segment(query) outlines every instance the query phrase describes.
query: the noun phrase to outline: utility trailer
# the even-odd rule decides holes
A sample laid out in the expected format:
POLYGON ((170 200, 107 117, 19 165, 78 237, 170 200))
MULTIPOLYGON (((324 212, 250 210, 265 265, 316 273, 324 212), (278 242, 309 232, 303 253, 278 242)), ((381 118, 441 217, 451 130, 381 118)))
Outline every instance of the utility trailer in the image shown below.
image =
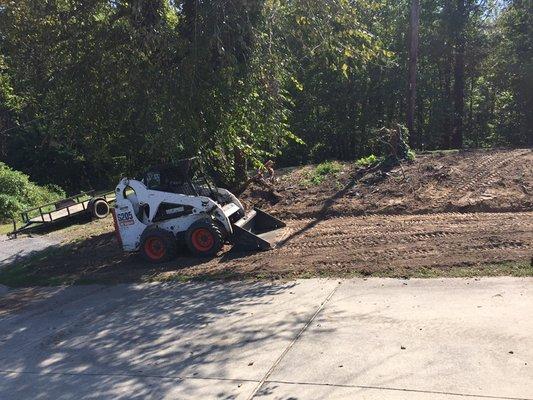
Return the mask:
POLYGON ((94 191, 82 192, 73 196, 53 202, 41 205, 37 207, 25 210, 20 214, 23 226, 17 228, 16 220, 13 218, 13 231, 8 234, 8 236, 17 238, 17 234, 22 233, 33 227, 37 224, 46 225, 53 223, 86 213, 90 213, 94 218, 101 219, 107 217, 110 212, 110 203, 116 200, 114 191, 108 191, 98 192, 94 191))

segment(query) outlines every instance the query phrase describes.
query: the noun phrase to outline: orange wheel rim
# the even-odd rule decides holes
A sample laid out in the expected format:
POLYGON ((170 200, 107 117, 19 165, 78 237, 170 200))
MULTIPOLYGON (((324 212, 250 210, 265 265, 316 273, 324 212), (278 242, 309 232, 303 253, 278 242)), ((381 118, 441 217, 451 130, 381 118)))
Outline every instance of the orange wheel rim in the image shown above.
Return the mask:
POLYGON ((215 243, 215 239, 213 233, 209 230, 205 228, 200 228, 193 231, 191 239, 192 239, 192 243, 195 248, 200 251, 207 251, 211 249, 215 243))
POLYGON ((165 250, 163 242, 160 238, 154 237, 150 237, 145 243, 145 251, 146 253, 151 259, 156 260, 160 259, 164 256, 165 252, 165 250))

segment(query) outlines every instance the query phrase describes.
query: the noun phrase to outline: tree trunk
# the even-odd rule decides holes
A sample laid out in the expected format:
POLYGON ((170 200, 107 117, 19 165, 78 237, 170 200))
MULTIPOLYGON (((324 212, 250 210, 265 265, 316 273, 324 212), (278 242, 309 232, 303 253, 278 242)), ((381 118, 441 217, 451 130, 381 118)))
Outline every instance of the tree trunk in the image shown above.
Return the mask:
POLYGON ((7 139, 9 127, 7 112, 1 111, 0 112, 0 160, 5 160, 7 155, 7 139))
POLYGON ((418 122, 417 141, 417 148, 422 150, 427 147, 427 140, 425 137, 425 127, 424 123, 425 119, 425 108, 422 99, 418 98, 417 101, 417 118, 418 122))
POLYGON ((452 97, 451 78, 452 70, 452 62, 447 59, 443 61, 445 63, 443 72, 444 84, 445 113, 443 121, 443 128, 442 147, 448 150, 451 146, 451 139, 453 126, 452 97))
POLYGON ((463 144, 463 129, 464 107, 464 80, 465 60, 464 56, 465 50, 465 39, 466 11, 465 0, 457 0, 456 6, 457 26, 455 38, 455 55, 454 78, 454 112, 452 138, 451 144, 453 148, 462 148, 463 144))
POLYGON ((234 156, 234 167, 235 175, 234 180, 235 178, 234 186, 237 187, 247 180, 247 171, 246 158, 244 153, 238 146, 234 146, 233 150, 234 156))
POLYGON ((409 143, 411 147, 415 147, 416 141, 415 123, 416 101, 416 83, 417 67, 418 45, 419 18, 420 12, 420 4, 419 0, 411 0, 409 35, 409 43, 408 92, 407 121, 407 126, 409 134, 409 143))
POLYGON ((191 44, 194 40, 195 28, 195 24, 198 10, 197 9, 197 0, 184 0, 182 6, 182 10, 184 18, 184 21, 181 25, 181 33, 191 44))
POLYGON ((478 130, 474 126, 474 114, 473 107, 474 95, 473 97, 475 79, 473 75, 470 79, 470 85, 468 97, 469 99, 469 106, 467 127, 467 131, 471 133, 474 132, 474 138, 475 148, 479 147, 479 143, 478 130))

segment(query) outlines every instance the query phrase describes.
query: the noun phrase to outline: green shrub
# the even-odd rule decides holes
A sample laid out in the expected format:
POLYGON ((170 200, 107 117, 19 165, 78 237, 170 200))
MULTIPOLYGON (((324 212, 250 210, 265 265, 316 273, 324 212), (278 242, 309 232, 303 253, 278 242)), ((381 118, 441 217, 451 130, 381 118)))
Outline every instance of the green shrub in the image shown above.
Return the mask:
POLYGON ((15 197, 1 193, 0 194, 0 221, 6 220, 6 219, 16 215, 17 213, 21 211, 21 206, 15 197))
POLYGON ((361 158, 356 161, 356 165, 360 167, 366 167, 376 163, 378 161, 378 157, 377 157, 373 154, 370 155, 366 157, 363 157, 361 158))
POLYGON ((0 221, 4 221, 8 219, 13 218, 21 211, 25 209, 37 206, 41 204, 55 201, 66 196, 60 187, 53 185, 40 186, 30 181, 28 176, 18 171, 13 170, 3 163, 0 162, 0 221))
POLYGON ((414 161, 416 157, 416 156, 415 152, 411 149, 409 149, 407 153, 406 159, 409 161, 414 161))
POLYGON ((334 174, 339 172, 342 170, 342 166, 339 162, 331 161, 326 161, 316 166, 314 173, 317 175, 322 176, 326 176, 330 174, 334 174))
POLYGON ((341 171, 343 167, 339 162, 333 161, 326 161, 319 164, 308 174, 307 178, 304 183, 307 184, 318 185, 322 183, 328 176, 334 175, 341 171))

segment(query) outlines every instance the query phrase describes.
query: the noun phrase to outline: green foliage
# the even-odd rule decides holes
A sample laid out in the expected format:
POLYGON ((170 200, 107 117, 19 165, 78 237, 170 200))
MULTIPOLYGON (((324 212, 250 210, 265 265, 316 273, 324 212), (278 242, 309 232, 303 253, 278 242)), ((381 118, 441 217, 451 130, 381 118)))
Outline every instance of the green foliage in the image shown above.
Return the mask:
POLYGON ((4 222, 10 218, 14 218, 18 212, 22 209, 20 202, 13 196, 11 196, 4 194, 0 194, 0 221, 4 222))
POLYGON ((374 130, 372 139, 369 141, 380 156, 379 157, 374 154, 361 158, 356 161, 356 165, 360 167, 367 167, 375 165, 379 163, 381 167, 391 167, 404 160, 411 161, 415 161, 415 153, 410 147, 408 143, 408 132, 405 126, 398 124, 393 124, 392 128, 382 127, 380 129, 374 130))
POLYGON ((335 161, 326 161, 316 166, 314 171, 314 175, 319 176, 326 176, 330 174, 335 174, 341 171, 343 166, 339 163, 335 161))
MULTIPOLYGON (((36 183, 55 182, 70 191, 112 187, 121 174, 137 176, 149 165, 199 154, 223 182, 232 182, 244 176, 242 169, 275 157, 279 166, 338 159, 349 160, 380 151, 374 142, 376 129, 405 119, 408 0, 331 1, 287 0, 236 0, 231 2, 182 0, 96 0, 48 1, 21 0, 6 2, 0 9, 0 158, 12 167, 29 174, 36 183)), ((533 141, 532 16, 528 0, 518 0, 501 2, 464 0, 467 21, 458 33, 457 2, 426 0, 421 3, 417 107, 413 140, 416 149, 449 148, 454 118, 454 69, 457 35, 465 37, 465 145, 473 147, 500 145, 527 146, 533 141)))
POLYGON ((327 178, 333 177, 341 171, 342 171, 343 167, 341 163, 334 161, 325 161, 313 168, 313 170, 308 173, 306 178, 303 183, 306 185, 319 185, 327 178))
POLYGON ((473 144, 478 146, 497 145, 533 145, 533 139, 533 62, 533 15, 530 1, 524 0, 515 0, 510 2, 490 24, 490 34, 486 35, 484 46, 485 53, 479 64, 483 70, 474 82, 473 87, 472 99, 474 111, 472 126, 473 134, 471 140, 473 144))
POLYGON ((29 180, 28 176, 18 171, 13 170, 0 161, 0 221, 4 221, 10 218, 14 218, 16 214, 26 208, 34 207, 39 205, 57 200, 65 196, 63 190, 57 186, 53 185, 39 186, 29 180))
POLYGON ((288 141, 299 141, 289 128, 290 102, 286 90, 288 80, 287 65, 267 34, 271 23, 266 14, 267 8, 262 2, 241 0, 231 3, 218 3, 186 1, 169 2, 165 0, 115 1, 100 0, 67 2, 55 0, 42 4, 27 0, 20 0, 0 8, 1 46, 13 93, 24 95, 26 107, 21 110, 19 120, 32 122, 10 129, 7 139, 7 161, 12 167, 28 172, 40 182, 52 180, 74 190, 113 185, 116 171, 109 168, 118 156, 124 159, 120 169, 130 176, 138 175, 150 164, 197 155, 221 169, 224 176, 233 174, 233 154, 237 148, 251 164, 276 155, 288 141))
POLYGON ((367 167, 376 163, 379 161, 378 157, 377 157, 373 154, 370 155, 366 157, 363 157, 361 158, 356 161, 356 165, 360 167, 367 167))

